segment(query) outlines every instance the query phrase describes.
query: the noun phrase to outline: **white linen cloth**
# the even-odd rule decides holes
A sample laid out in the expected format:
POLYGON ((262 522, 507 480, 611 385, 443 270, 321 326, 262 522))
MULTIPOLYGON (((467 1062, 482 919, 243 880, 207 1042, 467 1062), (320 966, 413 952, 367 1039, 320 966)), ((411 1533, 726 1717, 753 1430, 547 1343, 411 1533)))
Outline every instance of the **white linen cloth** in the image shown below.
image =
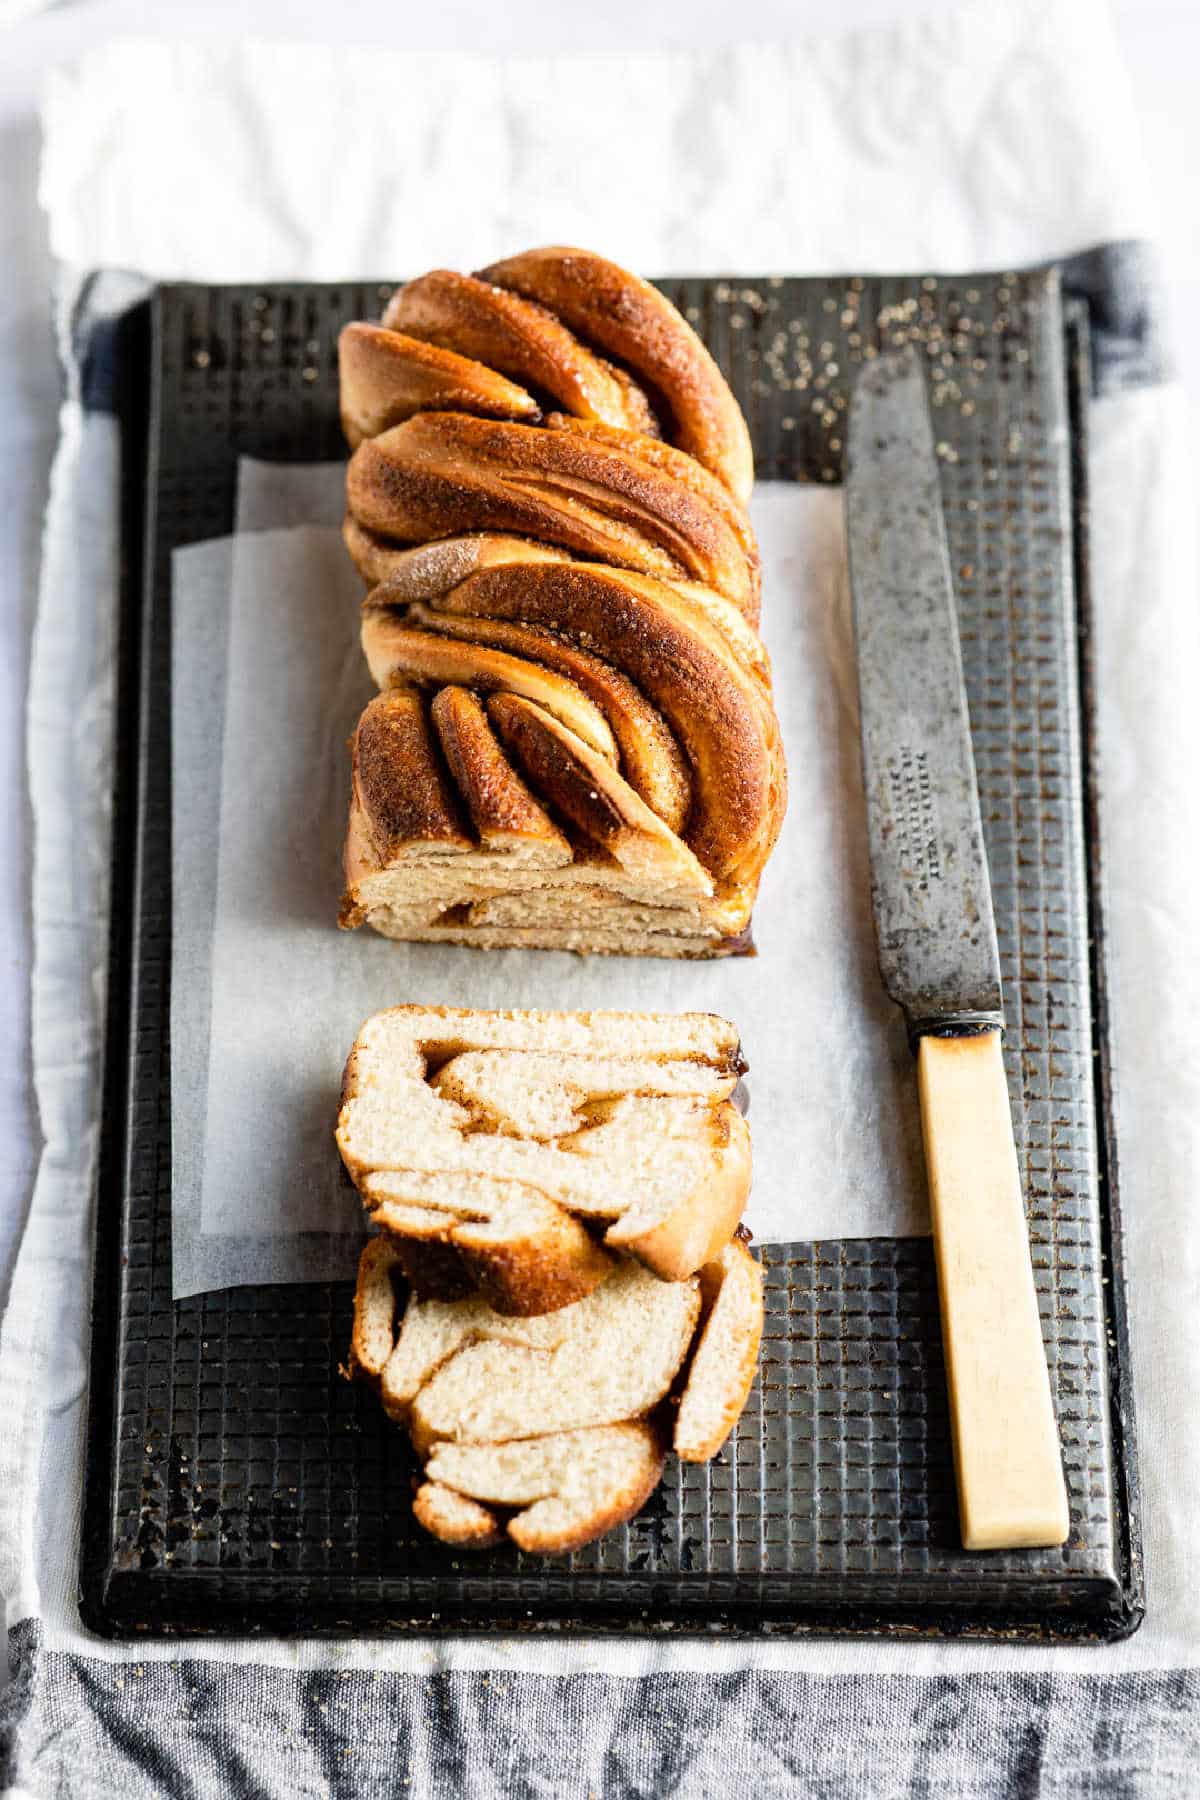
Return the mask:
MULTIPOLYGON (((973 7, 927 33, 920 25, 732 52, 497 61, 314 48, 111 46, 55 80, 48 98, 43 189, 55 252, 68 275, 96 265, 211 280, 390 276, 440 263, 468 268, 523 242, 584 241, 648 272, 1004 267, 1150 229, 1129 103, 1103 20, 1085 3, 1023 4, 973 7)), ((1093 414, 1097 598, 1123 1180, 1149 1572, 1150 1622, 1128 1643, 1104 1650, 943 1643, 498 1639, 372 1643, 196 1642, 191 1654, 303 1668, 609 1670, 783 1668, 820 1672, 1150 1668, 1197 1661, 1200 1327, 1190 1210, 1200 1112, 1188 1055, 1200 993, 1189 929, 1200 864, 1195 787, 1197 649, 1181 438, 1171 398, 1159 389, 1103 400, 1093 414)), ((10 1622, 40 1618, 46 1645, 122 1662, 131 1653, 83 1634, 73 1605, 85 1387, 90 1200, 103 963, 109 581, 104 540, 75 481, 84 436, 107 428, 68 396, 48 522, 31 706, 31 780, 38 837, 35 1058, 47 1148, 0 1342, 0 1578, 10 1622)), ((178 1647, 146 1641, 136 1660, 178 1656, 178 1647)))

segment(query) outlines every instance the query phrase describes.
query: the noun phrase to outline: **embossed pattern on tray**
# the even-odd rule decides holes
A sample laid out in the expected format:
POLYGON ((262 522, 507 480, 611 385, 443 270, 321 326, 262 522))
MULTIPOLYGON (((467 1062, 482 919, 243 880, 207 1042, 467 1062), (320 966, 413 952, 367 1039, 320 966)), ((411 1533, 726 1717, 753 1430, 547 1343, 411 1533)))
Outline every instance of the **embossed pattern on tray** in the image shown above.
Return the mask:
POLYGON ((157 300, 156 415, 142 671, 147 737, 140 765, 140 908, 136 917, 128 1146, 106 1145, 103 1204, 120 1209, 112 1464, 96 1419, 84 1565, 85 1616, 100 1629, 396 1629, 421 1625, 763 1628, 1119 1630, 1128 1610, 1111 1409, 1088 939, 1062 317, 1054 275, 972 280, 676 281, 662 284, 704 335, 749 415, 761 479, 839 481, 848 391, 858 365, 888 343, 918 342, 927 355, 1009 1017, 1008 1067, 1043 1324, 1064 1443, 1073 1531, 1063 1551, 966 1557, 958 1543, 931 1249, 926 1241, 848 1241, 766 1247, 768 1313, 760 1376, 735 1437, 709 1469, 670 1463, 662 1489, 629 1527, 555 1563, 504 1551, 465 1558, 434 1545, 411 1524, 406 1440, 337 1370, 348 1337, 349 1287, 262 1288, 170 1301, 169 970, 169 565, 171 548, 230 530, 238 454, 309 461, 342 454, 336 404, 336 334, 345 319, 377 313, 387 288, 164 289, 157 300))

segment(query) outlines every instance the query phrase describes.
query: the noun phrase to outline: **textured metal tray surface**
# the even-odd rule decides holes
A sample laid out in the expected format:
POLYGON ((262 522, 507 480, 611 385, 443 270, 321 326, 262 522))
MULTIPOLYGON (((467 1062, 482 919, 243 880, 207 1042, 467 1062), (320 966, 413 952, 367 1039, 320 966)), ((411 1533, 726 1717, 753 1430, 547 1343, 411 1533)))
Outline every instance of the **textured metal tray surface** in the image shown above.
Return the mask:
POLYGON ((340 1373, 351 1309, 348 1284, 240 1290, 170 1301, 170 796, 169 585, 171 549, 231 529, 239 454, 304 461, 339 456, 335 338, 345 319, 376 315, 388 287, 165 288, 153 303, 152 408, 144 466, 137 453, 138 343, 130 331, 126 537, 130 555, 122 657, 110 1029, 99 1202, 90 1459, 80 1598, 85 1621, 102 1632, 536 1627, 959 1631, 1114 1636, 1135 1626, 1140 1608, 1115 1204, 1101 1084, 1106 1064, 1089 887, 1088 792, 1079 707, 1079 630, 1071 556, 1083 514, 1076 457, 1074 510, 1062 307, 1054 272, 952 280, 682 280, 663 284, 705 336, 748 412, 761 479, 839 481, 847 400, 857 365, 889 343, 919 342, 927 355, 1009 1016, 1008 1066, 1045 1340, 1064 1446, 1073 1529, 1062 1551, 966 1556, 959 1547, 931 1248, 927 1241, 846 1241, 766 1247, 767 1321, 759 1380, 733 1440, 709 1469, 671 1464, 662 1488, 636 1520, 593 1547, 552 1563, 507 1550, 464 1558, 433 1544, 412 1525, 407 1442, 340 1373))

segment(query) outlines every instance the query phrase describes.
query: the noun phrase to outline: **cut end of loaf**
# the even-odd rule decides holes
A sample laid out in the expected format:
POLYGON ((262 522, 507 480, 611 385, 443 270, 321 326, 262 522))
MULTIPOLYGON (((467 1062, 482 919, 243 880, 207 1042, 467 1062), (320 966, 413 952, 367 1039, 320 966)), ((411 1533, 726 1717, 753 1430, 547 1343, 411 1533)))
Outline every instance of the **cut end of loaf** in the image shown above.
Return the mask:
MULTIPOLYGON (((513 692, 494 693, 484 704, 467 684, 441 687, 433 699, 408 684, 390 688, 366 708, 353 739, 351 805, 344 853, 345 887, 339 918, 347 929, 366 924, 387 938, 474 946, 569 949, 581 954, 633 954, 701 958, 746 952, 755 885, 715 884, 694 852, 648 804, 612 762, 541 704, 513 692)), ((563 712, 572 710, 556 688, 509 674, 563 712)), ((599 741, 602 730, 576 708, 575 721, 599 741)), ((644 780, 651 787, 661 776, 656 763, 644 780)), ((471 670, 454 665, 465 682, 471 670)))

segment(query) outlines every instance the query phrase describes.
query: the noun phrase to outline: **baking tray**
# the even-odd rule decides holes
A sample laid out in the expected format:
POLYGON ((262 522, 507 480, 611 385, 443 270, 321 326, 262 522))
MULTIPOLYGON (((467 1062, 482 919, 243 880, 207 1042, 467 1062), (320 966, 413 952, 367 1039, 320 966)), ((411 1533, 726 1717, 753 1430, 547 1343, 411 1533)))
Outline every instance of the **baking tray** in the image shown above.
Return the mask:
POLYGON ((1085 475, 1087 314, 1046 270, 972 278, 678 279, 662 285, 705 337, 748 414, 760 479, 839 482, 848 395, 858 366, 882 346, 915 341, 927 357, 1009 1019, 1006 1055, 1044 1335, 1064 1445, 1072 1534, 1062 1550, 966 1555, 959 1546, 932 1252, 928 1240, 843 1240, 763 1248, 767 1309, 760 1375, 735 1435, 712 1466, 670 1465, 661 1489, 631 1524, 566 1559, 528 1559, 512 1548, 467 1557, 431 1542, 411 1520, 411 1454, 370 1397, 341 1378, 352 1305, 349 1283, 230 1290, 172 1303, 170 1283, 170 552, 232 529, 238 455, 306 462, 344 454, 337 418, 336 335, 346 319, 376 316, 391 285, 166 286, 122 323, 119 348, 124 550, 109 1026, 98 1190, 91 1398, 79 1606, 87 1626, 106 1634, 555 1629, 730 1632, 879 1632, 1113 1639, 1137 1627, 1142 1592, 1108 1049, 1092 721, 1085 475))

